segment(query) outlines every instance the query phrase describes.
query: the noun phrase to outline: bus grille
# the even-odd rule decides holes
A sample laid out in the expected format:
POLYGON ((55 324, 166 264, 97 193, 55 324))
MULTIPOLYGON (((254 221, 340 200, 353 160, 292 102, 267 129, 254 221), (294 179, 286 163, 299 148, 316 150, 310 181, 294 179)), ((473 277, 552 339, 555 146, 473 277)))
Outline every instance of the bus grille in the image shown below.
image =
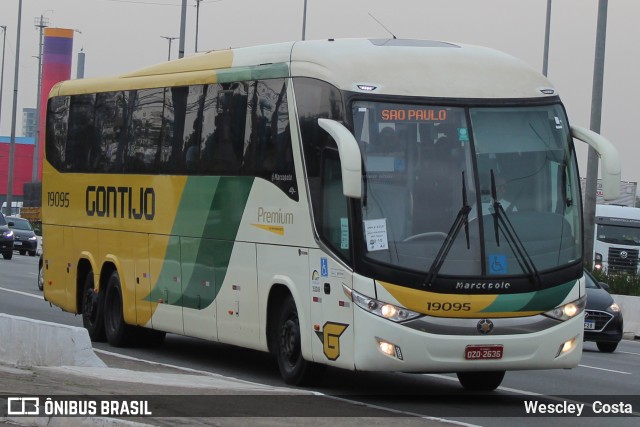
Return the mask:
POLYGON ((592 310, 586 310, 585 322, 588 320, 595 321, 595 328, 592 330, 588 330, 588 332, 598 332, 602 331, 613 318, 613 315, 605 312, 592 310))
POLYGON ((636 249, 627 249, 610 247, 608 255, 608 266, 609 272, 622 272, 634 274, 636 273, 638 265, 638 258, 639 251, 636 249))

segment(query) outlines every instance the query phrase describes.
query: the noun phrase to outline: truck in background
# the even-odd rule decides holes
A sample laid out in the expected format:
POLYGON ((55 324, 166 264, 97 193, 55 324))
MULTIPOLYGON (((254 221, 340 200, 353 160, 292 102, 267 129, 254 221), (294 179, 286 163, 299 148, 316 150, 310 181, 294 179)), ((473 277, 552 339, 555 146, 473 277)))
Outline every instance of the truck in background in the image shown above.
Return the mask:
POLYGON ((597 204, 596 211, 594 245, 594 267, 608 274, 624 273, 631 274, 640 274, 639 265, 640 239, 640 208, 626 206, 597 204))

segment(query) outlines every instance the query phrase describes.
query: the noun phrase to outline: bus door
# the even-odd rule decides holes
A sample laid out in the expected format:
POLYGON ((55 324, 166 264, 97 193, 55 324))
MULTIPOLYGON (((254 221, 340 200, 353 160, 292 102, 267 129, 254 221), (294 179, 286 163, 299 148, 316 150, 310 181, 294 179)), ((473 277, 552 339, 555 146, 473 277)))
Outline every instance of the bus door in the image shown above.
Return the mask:
POLYGON ((310 310, 311 318, 311 326, 313 330, 312 347, 314 361, 326 363, 345 368, 353 368, 353 310, 352 303, 343 290, 343 286, 352 287, 352 274, 320 249, 311 249, 309 255, 311 278, 311 290, 310 294, 311 304, 310 310))

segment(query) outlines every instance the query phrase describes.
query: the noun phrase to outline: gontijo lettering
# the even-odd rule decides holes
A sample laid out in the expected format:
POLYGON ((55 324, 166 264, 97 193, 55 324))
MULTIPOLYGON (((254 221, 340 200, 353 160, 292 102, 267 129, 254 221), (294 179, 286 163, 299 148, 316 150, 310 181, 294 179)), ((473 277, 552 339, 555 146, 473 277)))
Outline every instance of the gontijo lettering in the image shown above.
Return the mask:
POLYGON ((145 188, 141 187, 135 190, 131 187, 99 186, 87 186, 86 191, 86 210, 87 216, 110 217, 116 218, 153 220, 155 213, 156 198, 154 189, 149 187, 145 188))

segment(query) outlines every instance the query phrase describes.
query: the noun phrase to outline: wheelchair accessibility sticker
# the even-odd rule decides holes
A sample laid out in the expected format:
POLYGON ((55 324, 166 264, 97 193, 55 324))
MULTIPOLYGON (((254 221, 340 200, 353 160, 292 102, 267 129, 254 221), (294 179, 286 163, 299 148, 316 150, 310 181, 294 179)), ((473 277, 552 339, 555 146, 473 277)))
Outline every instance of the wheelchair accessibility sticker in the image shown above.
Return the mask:
POLYGON ((507 274, 507 259, 506 255, 500 254, 489 254, 489 272, 492 274, 507 274))

